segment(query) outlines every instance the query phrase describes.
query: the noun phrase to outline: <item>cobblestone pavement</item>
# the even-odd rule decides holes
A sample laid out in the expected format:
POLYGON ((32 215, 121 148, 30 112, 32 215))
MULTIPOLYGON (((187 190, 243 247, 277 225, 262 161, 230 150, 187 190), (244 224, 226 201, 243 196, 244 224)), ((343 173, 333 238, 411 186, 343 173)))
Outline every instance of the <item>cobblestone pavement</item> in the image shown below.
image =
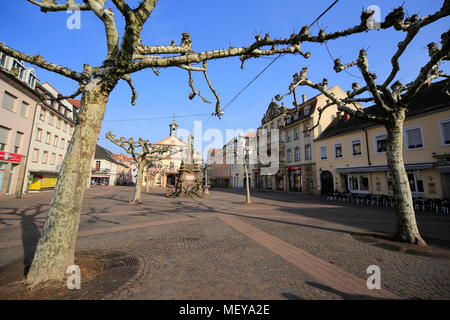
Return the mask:
MULTIPOLYGON (((388 248, 357 240, 353 235, 371 232, 392 233, 395 229, 395 218, 392 208, 376 208, 328 202, 314 196, 294 193, 264 192, 253 192, 253 205, 244 205, 246 195, 241 191, 214 189, 208 199, 169 199, 164 197, 164 190, 157 190, 143 195, 143 204, 136 206, 128 204, 134 189, 130 187, 106 187, 91 189, 86 192, 76 250, 93 249, 108 249, 128 252, 138 257, 141 263, 139 273, 125 285, 105 297, 109 299, 381 299, 390 298, 450 299, 450 260, 446 257, 431 257, 392 251, 388 248), (366 286, 368 265, 378 265, 381 270, 382 290, 369 290, 366 286)), ((31 260, 48 209, 51 193, 25 195, 20 199, 10 196, 0 197, 0 267, 18 259, 31 260)), ((418 212, 417 219, 422 236, 450 241, 450 216, 418 212)))

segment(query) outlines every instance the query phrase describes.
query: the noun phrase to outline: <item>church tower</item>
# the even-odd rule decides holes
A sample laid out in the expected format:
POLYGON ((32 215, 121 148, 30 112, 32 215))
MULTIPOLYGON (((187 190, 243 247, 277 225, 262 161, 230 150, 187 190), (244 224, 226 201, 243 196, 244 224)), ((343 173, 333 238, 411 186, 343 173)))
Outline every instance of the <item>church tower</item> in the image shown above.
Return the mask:
POLYGON ((175 116, 174 114, 172 122, 169 125, 170 130, 170 134, 168 135, 173 136, 177 137, 177 131, 178 125, 175 120, 175 116))

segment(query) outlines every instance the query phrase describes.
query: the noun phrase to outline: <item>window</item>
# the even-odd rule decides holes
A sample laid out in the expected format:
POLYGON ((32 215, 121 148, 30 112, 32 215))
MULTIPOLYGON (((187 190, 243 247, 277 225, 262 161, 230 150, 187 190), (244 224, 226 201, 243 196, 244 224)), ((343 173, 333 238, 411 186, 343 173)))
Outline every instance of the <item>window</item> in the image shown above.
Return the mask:
POLYGON ((33 151, 32 160, 33 162, 37 162, 39 157, 39 149, 34 149, 33 151))
POLYGON ((308 106, 304 108, 304 113, 307 117, 310 113, 310 107, 308 106))
POLYGON ((440 123, 440 127, 441 141, 443 145, 450 145, 450 119, 445 119, 447 120, 441 120, 440 123))
POLYGON ((52 153, 51 156, 50 164, 53 165, 55 164, 56 154, 54 153, 52 153))
POLYGON ((422 132, 420 127, 415 127, 413 128, 406 128, 405 131, 405 138, 406 145, 408 150, 413 149, 423 148, 423 145, 422 132))
POLYGON ((299 161, 300 159, 300 150, 297 146, 297 148, 295 148, 295 161, 299 161))
POLYGON ((58 157, 58 164, 59 166, 62 165, 62 157, 61 153, 58 157))
POLYGON ((61 120, 58 116, 57 118, 57 128, 60 129, 61 129, 61 120))
POLYGON ((101 165, 101 161, 96 161, 96 165, 95 170, 98 171, 100 170, 101 165))
POLYGON ((48 162, 48 151, 44 151, 43 156, 42 163, 45 164, 48 162))
POLYGON ((21 116, 25 118, 27 118, 28 112, 28 108, 29 104, 24 101, 22 101, 21 112, 21 116))
POLYGON ((59 142, 59 138, 56 134, 54 137, 53 145, 56 146, 58 146, 59 142))
POLYGON ((73 127, 74 126, 70 125, 69 132, 71 135, 73 132, 73 127))
POLYGON ((369 183, 368 176, 366 175, 358 175, 352 174, 348 176, 348 185, 351 192, 355 192, 366 193, 369 191, 369 183))
POLYGON ((308 143, 305 147, 305 159, 307 160, 311 160, 311 145, 309 144, 308 143))
POLYGON ((309 137, 310 135, 310 129, 309 125, 305 125, 304 128, 304 137, 309 137))
POLYGON ((44 110, 41 106, 40 110, 40 114, 39 119, 43 121, 45 121, 46 112, 45 109, 44 110))
POLYGON ((61 139, 61 143, 60 147, 63 149, 65 146, 65 139, 63 138, 61 139))
POLYGON ((170 169, 174 169, 174 162, 170 162, 170 169))
POLYGON ((52 133, 48 132, 47 131, 46 138, 45 142, 48 144, 52 143, 51 142, 51 134, 52 133))
POLYGON ((288 162, 292 161, 292 154, 291 150, 288 150, 287 153, 287 160, 288 162))
POLYGON ((424 185, 423 181, 422 176, 420 173, 416 172, 407 172, 407 174, 411 191, 413 195, 414 196, 418 194, 419 193, 423 193, 424 191, 424 185))
POLYGON ((43 130, 39 128, 37 128, 36 140, 38 141, 42 141, 42 136, 43 130))
POLYGON ((16 97, 12 95, 5 91, 3 95, 3 97, 2 106, 7 109, 11 111, 14 111, 14 106, 16 98, 16 97))
POLYGON ((54 119, 55 117, 53 113, 50 113, 49 120, 49 124, 54 125, 54 119))
POLYGON ((327 160, 327 146, 321 146, 320 149, 320 159, 323 160, 327 160))
POLYGON ((343 156, 343 152, 342 143, 338 143, 334 144, 334 149, 335 153, 334 154, 335 158, 342 158, 343 156))
POLYGON ((63 130, 65 132, 67 132, 67 126, 68 126, 67 122, 64 121, 64 125, 63 130))
POLYGON ((296 140, 298 140, 300 135, 299 132, 300 131, 297 127, 297 129, 295 129, 294 138, 296 140))
POLYGON ((354 140, 351 142, 352 154, 354 156, 358 156, 362 154, 361 146, 361 142, 360 139, 356 139, 358 140, 354 140))
POLYGON ((375 136, 375 148, 377 153, 381 153, 386 152, 387 148, 387 138, 386 134, 383 134, 375 136))
POLYGON ((16 134, 16 136, 14 148, 14 153, 19 153, 20 148, 20 146, 21 148, 22 138, 24 134, 22 133, 17 131, 16 134))
POLYGON ((6 128, 7 127, 0 126, 0 150, 3 151, 6 149, 6 145, 8 140, 10 129, 6 128))
POLYGON ((286 139, 288 143, 289 142, 291 141, 291 131, 289 130, 286 135, 286 139))

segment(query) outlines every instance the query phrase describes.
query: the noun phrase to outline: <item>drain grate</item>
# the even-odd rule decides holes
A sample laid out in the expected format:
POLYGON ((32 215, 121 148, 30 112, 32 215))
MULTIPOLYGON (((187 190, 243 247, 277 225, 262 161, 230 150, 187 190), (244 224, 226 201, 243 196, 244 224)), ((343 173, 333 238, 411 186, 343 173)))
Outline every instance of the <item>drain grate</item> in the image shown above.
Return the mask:
POLYGON ((82 284, 81 290, 71 290, 68 296, 60 297, 64 299, 68 298, 73 299, 100 299, 124 287, 126 287, 129 282, 135 278, 140 268, 140 262, 139 258, 128 253, 118 251, 106 250, 89 250, 78 253, 81 255, 87 257, 91 257, 102 261, 105 267, 103 272, 96 278, 82 284))

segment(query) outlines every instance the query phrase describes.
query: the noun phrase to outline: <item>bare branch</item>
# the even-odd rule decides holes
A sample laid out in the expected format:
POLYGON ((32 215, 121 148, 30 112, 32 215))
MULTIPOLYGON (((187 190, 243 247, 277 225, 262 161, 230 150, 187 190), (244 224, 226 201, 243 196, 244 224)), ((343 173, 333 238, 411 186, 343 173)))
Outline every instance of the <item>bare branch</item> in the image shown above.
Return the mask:
POLYGON ((189 87, 191 88, 192 92, 193 93, 189 94, 189 99, 191 100, 197 95, 206 103, 212 103, 209 101, 201 95, 200 91, 196 91, 193 85, 193 82, 192 71, 188 69, 187 72, 188 70, 189 79, 188 84, 189 82, 189 87))
POLYGON ((104 24, 105 28, 105 32, 107 40, 107 50, 108 50, 106 60, 111 59, 117 55, 119 42, 119 37, 114 18, 114 14, 112 10, 104 8, 105 0, 84 0, 96 15, 96 16, 100 18, 104 24))
POLYGON ((221 114, 220 103, 220 98, 219 96, 214 89, 209 79, 206 71, 207 67, 207 61, 204 61, 203 66, 204 70, 203 71, 204 76, 210 89, 213 93, 216 99, 215 113, 220 119, 221 114))
POLYGON ((443 73, 438 68, 441 61, 450 59, 450 30, 441 35, 442 48, 434 53, 431 57, 430 61, 426 65, 422 67, 418 75, 414 81, 410 84, 408 89, 406 93, 402 96, 402 101, 404 105, 410 102, 420 88, 428 79, 440 77, 443 73))
POLYGON ((136 104, 135 102, 138 96, 138 95, 132 82, 131 77, 128 73, 127 75, 122 76, 122 79, 127 82, 130 87, 130 88, 132 92, 131 104, 134 106, 136 104))
POLYGON ((88 78, 84 74, 74 71, 66 67, 61 66, 56 64, 45 61, 39 54, 33 56, 23 53, 22 53, 7 46, 2 42, 0 42, 0 52, 2 52, 9 56, 19 59, 37 66, 42 68, 59 74, 72 79, 78 82, 88 81, 88 78))
POLYGON ((40 1, 34 0, 26 0, 29 2, 41 8, 41 11, 46 13, 47 12, 55 12, 59 11, 76 10, 87 11, 92 10, 85 4, 78 4, 73 1, 75 0, 67 0, 65 4, 57 4, 56 1, 52 0, 44 0, 40 1))

